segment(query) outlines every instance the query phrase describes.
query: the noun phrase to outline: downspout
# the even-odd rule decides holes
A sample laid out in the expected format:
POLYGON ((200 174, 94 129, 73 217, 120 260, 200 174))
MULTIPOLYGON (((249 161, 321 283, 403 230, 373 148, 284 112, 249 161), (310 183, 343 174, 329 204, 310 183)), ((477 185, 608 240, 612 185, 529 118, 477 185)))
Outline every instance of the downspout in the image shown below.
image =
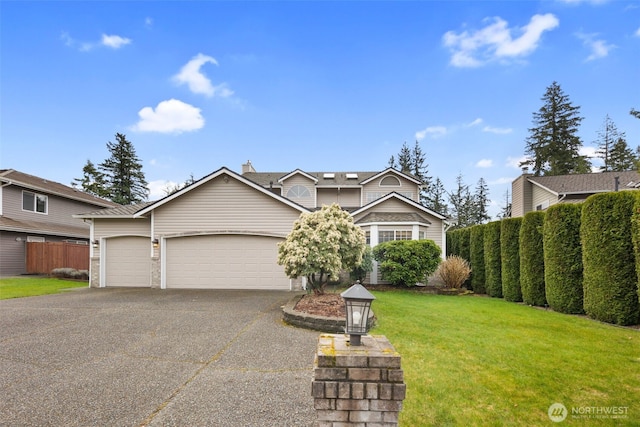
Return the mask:
POLYGON ((567 194, 565 193, 563 193, 560 197, 557 202, 559 205, 567 196, 567 194))

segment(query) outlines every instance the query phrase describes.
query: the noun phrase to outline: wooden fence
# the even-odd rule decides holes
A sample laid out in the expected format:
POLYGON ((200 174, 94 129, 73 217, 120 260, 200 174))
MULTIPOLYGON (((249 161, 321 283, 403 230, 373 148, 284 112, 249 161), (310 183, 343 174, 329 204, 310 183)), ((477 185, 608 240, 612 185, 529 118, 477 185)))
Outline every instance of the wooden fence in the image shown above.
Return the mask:
POLYGON ((85 245, 63 242, 27 242, 27 248, 26 261, 28 274, 49 274, 54 268, 73 268, 79 270, 89 270, 89 246, 85 245))

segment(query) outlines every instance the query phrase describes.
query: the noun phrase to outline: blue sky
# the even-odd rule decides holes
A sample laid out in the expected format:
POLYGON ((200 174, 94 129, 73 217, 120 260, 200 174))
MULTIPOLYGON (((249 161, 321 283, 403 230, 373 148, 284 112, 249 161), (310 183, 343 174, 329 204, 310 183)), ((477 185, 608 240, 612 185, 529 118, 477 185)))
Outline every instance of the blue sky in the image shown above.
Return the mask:
POLYGON ((511 181, 521 173, 519 167, 534 112, 540 108, 546 87, 556 80, 584 118, 579 132, 588 153, 607 113, 634 148, 640 143, 640 121, 629 115, 630 108, 640 109, 640 3, 636 0, 493 1, 333 2, 157 2, 151 1, 67 2, 0 2, 0 165, 67 184, 80 175, 87 159, 97 164, 108 157, 106 145, 118 131, 132 140, 155 199, 169 183, 182 182, 192 174, 197 179, 225 165, 239 173, 241 164, 250 159, 258 171, 367 171, 384 169, 406 140, 411 147, 417 139, 426 155, 430 175, 441 178, 447 190, 453 190, 458 173, 473 188, 481 176, 489 183, 492 215, 498 212, 511 181))

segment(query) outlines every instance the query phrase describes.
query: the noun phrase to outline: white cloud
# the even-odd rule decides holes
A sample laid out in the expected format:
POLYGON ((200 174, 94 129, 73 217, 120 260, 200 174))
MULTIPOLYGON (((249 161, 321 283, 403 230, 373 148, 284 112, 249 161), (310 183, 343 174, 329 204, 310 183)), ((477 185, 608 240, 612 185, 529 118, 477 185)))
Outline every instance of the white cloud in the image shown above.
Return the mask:
POLYGON ((506 166, 511 167, 516 169, 520 169, 523 167, 519 164, 529 159, 525 156, 520 156, 522 157, 507 157, 506 166))
POLYGON ((578 33, 575 35, 583 41, 583 45, 588 48, 592 53, 587 57, 586 61, 590 61, 608 56, 609 52, 617 46, 612 44, 608 44, 605 40, 600 39, 596 39, 597 34, 590 34, 578 33))
POLYGON ((109 47, 113 49, 118 49, 123 46, 131 43, 131 39, 126 38, 116 35, 110 35, 102 34, 102 39, 101 41, 102 45, 109 47))
POLYGON ((443 136, 447 134, 447 128, 443 126, 431 126, 433 127, 428 127, 423 130, 419 131, 415 133, 415 138, 419 141, 423 140, 424 138, 428 136, 432 138, 437 138, 443 136))
POLYGON ((508 184, 512 183, 515 178, 511 177, 502 177, 495 180, 488 182, 488 184, 493 185, 499 185, 508 184))
POLYGON ((598 157, 597 152, 597 148, 592 146, 581 146, 578 151, 578 155, 585 156, 589 158, 594 158, 598 157))
POLYGON ((179 85, 186 84, 193 93, 202 94, 211 97, 215 96, 228 97, 232 95, 233 91, 229 89, 225 82, 215 87, 206 75, 200 71, 201 67, 208 63, 219 65, 215 58, 199 53, 181 68, 180 72, 171 78, 179 85))
POLYGON ((500 128, 488 126, 486 126, 481 130, 484 132, 492 133, 497 134, 508 134, 512 132, 512 128, 500 128))
POLYGON ((172 181, 166 180, 155 180, 149 182, 147 186, 149 190, 149 200, 157 200, 166 196, 165 190, 169 188, 174 188, 179 184, 172 181))
POLYGON ((552 13, 541 15, 537 14, 533 16, 528 24, 520 28, 516 32, 521 34, 515 39, 512 34, 513 29, 509 28, 506 21, 498 17, 486 19, 491 23, 480 30, 470 31, 464 31, 459 34, 453 31, 449 31, 443 35, 443 44, 451 50, 452 54, 450 64, 456 67, 478 67, 494 60, 515 58, 525 56, 535 51, 543 33, 553 29, 559 25, 559 21, 552 13))
POLYGON ((483 119, 481 118, 476 118, 475 120, 471 122, 464 126, 468 127, 471 127, 479 125, 483 123, 483 119))
POLYGON ((493 160, 489 159, 482 159, 476 163, 476 167, 481 168, 489 168, 493 166, 493 160))
POLYGON ((140 121, 131 128, 135 131, 144 132, 174 133, 178 134, 184 132, 194 131, 203 127, 205 122, 200 112, 200 109, 175 99, 170 99, 159 103, 155 110, 151 107, 144 107, 138 113, 140 121))

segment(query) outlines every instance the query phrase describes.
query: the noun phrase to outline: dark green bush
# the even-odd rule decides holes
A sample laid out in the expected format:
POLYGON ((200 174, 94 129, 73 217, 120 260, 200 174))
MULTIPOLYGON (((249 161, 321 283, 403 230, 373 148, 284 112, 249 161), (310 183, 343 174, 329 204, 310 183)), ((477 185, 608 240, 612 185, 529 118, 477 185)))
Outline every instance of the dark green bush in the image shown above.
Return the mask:
POLYGON ((502 289, 501 266, 500 228, 501 230, 501 225, 500 221, 495 221, 485 224, 484 237, 485 280, 486 291, 489 296, 499 298, 503 298, 502 289))
POLYGON ((580 226, 581 204, 558 204, 547 208, 543 228, 543 236, 545 275, 545 292, 547 301, 550 307, 558 312, 578 314, 583 312, 583 289, 582 285, 583 279, 582 256, 580 237, 580 226))
POLYGON ((350 278, 353 280, 358 280, 362 283, 364 283, 365 276, 373 270, 373 254, 372 250, 370 246, 366 246, 362 261, 360 265, 354 267, 350 274, 350 278))
POLYGON ((470 262, 472 271, 471 276, 471 286, 475 294, 486 294, 485 279, 484 248, 484 234, 485 224, 470 226, 470 262))
POLYGON ((519 238, 522 221, 521 217, 515 218, 506 218, 501 221, 500 239, 501 255, 502 291, 505 300, 513 302, 518 302, 522 301, 522 297, 520 279, 520 266, 519 243, 519 238))
POLYGON ((634 209, 631 220, 632 220, 632 238, 634 246, 635 255, 636 263, 636 271, 638 278, 638 294, 640 299, 640 192, 636 192, 638 193, 634 193, 635 197, 634 209))
POLYGON ((395 285, 413 286, 420 282, 426 283, 429 276, 435 272, 441 260, 441 251, 439 246, 432 240, 398 240, 380 243, 373 250, 375 260, 378 261, 383 280, 389 281, 395 285))
POLYGON ((631 220, 635 198, 631 192, 621 191, 594 195, 589 197, 584 203, 581 220, 581 236, 584 271, 584 310, 591 317, 604 322, 625 325, 636 324, 639 319, 638 286, 633 245, 631 220))
POLYGON ((544 268, 543 233, 543 226, 545 213, 541 211, 532 211, 524 215, 519 237, 520 267, 520 282, 523 301, 527 304, 537 306, 543 306, 547 304, 545 293, 544 268))
MULTIPOLYGON (((471 228, 467 227, 459 230, 459 239, 458 243, 459 247, 459 256, 465 260, 470 263, 470 236, 471 228)), ((472 289, 471 279, 472 271, 462 286, 466 287, 468 289, 472 289)))

